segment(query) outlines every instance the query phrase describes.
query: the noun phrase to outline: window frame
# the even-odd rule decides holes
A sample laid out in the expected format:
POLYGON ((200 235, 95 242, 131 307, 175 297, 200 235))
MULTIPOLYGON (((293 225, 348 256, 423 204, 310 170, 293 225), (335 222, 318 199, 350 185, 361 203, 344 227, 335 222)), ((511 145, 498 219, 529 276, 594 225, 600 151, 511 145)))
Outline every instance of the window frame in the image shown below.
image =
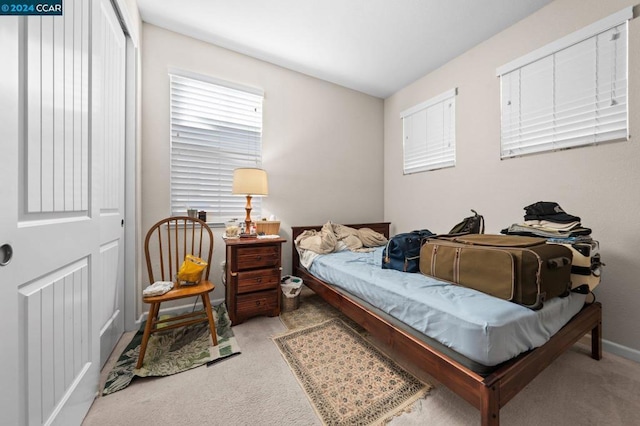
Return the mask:
MULTIPOLYGON (((187 208, 207 211, 207 224, 221 226, 231 219, 243 218, 245 214, 246 197, 232 194, 233 170, 240 167, 262 167, 262 140, 264 92, 260 89, 249 87, 200 74, 177 69, 169 69, 169 152, 170 170, 169 209, 171 215, 187 215, 187 208), (220 101, 226 94, 237 95, 238 99, 225 98, 233 105, 226 109, 220 101), (194 98, 190 98, 185 88, 190 88, 194 98), (208 89, 205 94, 205 89, 197 94, 197 87, 208 89), (194 185, 193 190, 186 189, 186 185, 194 185), (220 111, 227 112, 225 119, 220 111), (255 107, 253 112, 248 110, 255 107)), ((260 217, 262 204, 260 196, 252 199, 252 216, 260 217)))
POLYGON ((453 88, 439 95, 405 110, 400 113, 403 132, 403 175, 437 170, 456 166, 456 104, 457 88, 453 88), (420 126, 424 124, 425 128, 414 129, 414 120, 421 120, 415 123, 420 126))
MULTIPOLYGON (((497 68, 496 75, 500 79, 501 125, 501 139, 500 154, 502 159, 625 140, 629 139, 628 72, 629 64, 628 21, 633 18, 633 7, 628 7, 622 10, 497 68), (624 52, 618 52, 619 42, 614 45, 615 55, 606 63, 600 55, 608 47, 599 45, 601 36, 621 26, 624 30, 624 52), (578 66, 580 59, 585 57, 585 52, 593 56, 591 68, 578 66), (549 111, 534 119, 531 105, 543 106, 549 111), (608 81, 605 73, 600 73, 603 63, 615 70, 608 81), (611 105, 607 106, 601 90, 609 85, 611 105), (567 78, 566 69, 579 70, 571 80, 567 78), (522 96, 527 98, 528 113, 523 113, 522 96), (540 76, 536 86, 535 73, 547 72, 552 75, 540 76), (593 89, 592 97, 580 96, 587 89, 593 89), (624 61, 624 70, 617 70, 618 61, 624 61), (621 88, 617 88, 618 76, 623 76, 621 88), (532 88, 542 95, 531 98, 532 88), (519 104, 511 112, 511 99, 519 104), (571 111, 567 101, 574 102, 575 109, 571 111), (577 81, 586 81, 585 86, 577 85, 577 81), (544 93, 551 99, 544 102, 544 93)), ((616 36, 610 40, 620 40, 616 36)))

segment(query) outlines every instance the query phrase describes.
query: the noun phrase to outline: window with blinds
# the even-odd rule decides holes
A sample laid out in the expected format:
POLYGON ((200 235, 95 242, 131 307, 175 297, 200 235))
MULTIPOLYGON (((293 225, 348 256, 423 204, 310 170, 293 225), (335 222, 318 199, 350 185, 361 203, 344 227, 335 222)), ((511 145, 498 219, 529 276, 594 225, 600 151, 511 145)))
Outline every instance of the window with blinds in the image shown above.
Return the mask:
MULTIPOLYGON (((240 167, 261 167, 262 104, 263 94, 251 89, 246 90, 201 76, 185 75, 170 73, 170 104, 171 162, 170 181, 171 215, 185 215, 188 208, 206 211, 208 223, 223 223, 232 218, 244 218, 245 196, 232 195, 233 170, 240 167)), ((252 217, 260 217, 261 203, 260 197, 255 197, 252 202, 252 217)))
POLYGON ((438 96, 402 112, 400 116, 403 121, 403 154, 404 174, 408 174, 455 166, 455 97, 458 89, 452 89, 438 96))
POLYGON ((501 159, 535 153, 595 144, 603 142, 628 139, 627 64, 627 21, 632 18, 632 7, 617 13, 497 69, 501 84, 501 159))

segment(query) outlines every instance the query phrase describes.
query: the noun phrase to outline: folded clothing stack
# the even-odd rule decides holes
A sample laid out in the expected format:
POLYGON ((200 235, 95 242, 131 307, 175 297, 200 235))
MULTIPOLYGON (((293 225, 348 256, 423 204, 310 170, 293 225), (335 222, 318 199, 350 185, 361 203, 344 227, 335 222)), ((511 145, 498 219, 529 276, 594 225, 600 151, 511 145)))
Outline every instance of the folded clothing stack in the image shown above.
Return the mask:
POLYGON ((172 289, 174 285, 174 283, 170 281, 157 281, 147 287, 143 291, 143 295, 148 297, 153 296, 158 296, 166 293, 172 289))
POLYGON ((525 207, 524 223, 514 224, 500 232, 504 234, 535 236, 546 238, 548 243, 561 244, 571 249, 572 253, 571 279, 572 289, 580 289, 575 291, 591 291, 600 283, 603 264, 601 260, 598 241, 593 240, 591 236, 591 229, 583 227, 581 223, 581 218, 567 213, 555 202, 544 202, 540 201, 525 207))
POLYGON ((551 238, 579 240, 590 240, 591 229, 583 227, 581 223, 581 218, 567 213, 555 202, 550 202, 540 201, 525 207, 524 223, 514 224, 500 232, 504 234, 535 236, 547 238, 551 238))

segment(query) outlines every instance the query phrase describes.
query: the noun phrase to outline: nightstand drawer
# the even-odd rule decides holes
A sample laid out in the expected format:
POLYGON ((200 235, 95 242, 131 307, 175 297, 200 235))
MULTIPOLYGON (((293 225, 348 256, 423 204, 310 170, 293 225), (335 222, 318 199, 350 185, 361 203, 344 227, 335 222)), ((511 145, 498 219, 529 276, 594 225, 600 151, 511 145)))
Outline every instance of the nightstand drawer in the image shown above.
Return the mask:
POLYGON ((262 291, 245 295, 238 295, 237 300, 237 315, 243 317, 270 313, 278 310, 278 290, 262 291))
POLYGON ((237 252, 237 259, 238 269, 242 270, 274 266, 279 266, 280 262, 280 244, 276 245, 256 247, 238 247, 237 252))
POLYGON ((280 281, 281 272, 279 267, 274 269, 266 270, 259 270, 243 272, 239 272, 237 276, 237 293, 247 293, 261 290, 272 289, 277 289, 280 281))

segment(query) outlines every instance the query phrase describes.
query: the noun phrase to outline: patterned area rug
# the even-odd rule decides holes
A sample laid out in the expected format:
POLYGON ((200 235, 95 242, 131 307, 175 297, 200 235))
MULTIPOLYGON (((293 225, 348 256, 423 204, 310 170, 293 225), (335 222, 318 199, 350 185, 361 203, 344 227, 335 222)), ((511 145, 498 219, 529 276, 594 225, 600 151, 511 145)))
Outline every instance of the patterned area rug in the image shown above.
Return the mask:
POLYGON ((339 318, 348 325, 360 333, 365 335, 366 331, 362 327, 342 313, 327 303, 314 292, 307 287, 303 287, 300 296, 299 308, 295 310, 287 312, 280 313, 280 319, 289 330, 294 330, 318 324, 327 320, 334 318, 339 318))
POLYGON ((414 402, 427 394, 431 386, 423 384, 388 358, 340 319, 334 318, 319 324, 293 331, 273 339, 302 386, 323 423, 327 425, 360 425, 383 424, 409 407, 414 402))
POLYGON ((233 355, 240 354, 240 349, 233 334, 225 303, 213 307, 213 311, 216 327, 218 346, 212 346, 208 323, 201 323, 152 334, 149 340, 143 364, 140 369, 134 369, 137 362, 145 324, 144 321, 130 343, 124 350, 106 380, 105 386, 102 394, 106 395, 126 388, 135 377, 166 376, 185 371, 205 364, 209 365, 233 355))

